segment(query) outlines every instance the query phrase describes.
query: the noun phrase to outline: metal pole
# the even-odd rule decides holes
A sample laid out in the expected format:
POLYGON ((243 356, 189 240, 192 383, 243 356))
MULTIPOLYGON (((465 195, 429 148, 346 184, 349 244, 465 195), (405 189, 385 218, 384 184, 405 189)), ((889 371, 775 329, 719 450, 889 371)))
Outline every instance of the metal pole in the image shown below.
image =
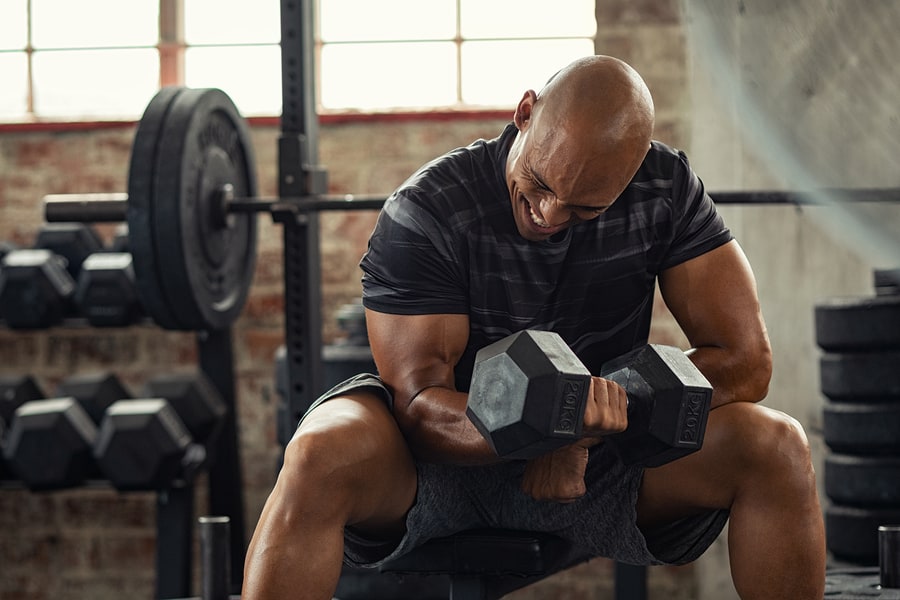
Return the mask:
POLYGON ((230 519, 226 516, 207 516, 199 518, 201 565, 201 600, 228 600, 230 596, 230 519))
POLYGON ((880 583, 882 588, 891 589, 900 589, 900 525, 886 525, 878 527, 879 549, 879 561, 880 583))
MULTIPOLYGON (((273 218, 284 225, 284 264, 285 342, 287 355, 288 405, 290 409, 289 422, 294 422, 321 391, 322 374, 319 221, 317 212, 301 213, 286 200, 273 213, 273 218)), ((283 199, 321 194, 327 190, 325 172, 316 166, 318 159, 318 122, 315 107, 313 0, 281 0, 282 93, 283 110, 278 148, 279 196, 283 199)))
POLYGON ((214 385, 228 408, 223 425, 211 451, 213 456, 209 470, 209 508, 211 512, 228 517, 230 521, 231 581, 235 588, 234 593, 239 593, 242 581, 244 558, 246 547, 244 529, 244 507, 241 463, 240 459, 236 409, 236 400, 232 330, 228 329, 197 332, 198 361, 201 369, 214 385))

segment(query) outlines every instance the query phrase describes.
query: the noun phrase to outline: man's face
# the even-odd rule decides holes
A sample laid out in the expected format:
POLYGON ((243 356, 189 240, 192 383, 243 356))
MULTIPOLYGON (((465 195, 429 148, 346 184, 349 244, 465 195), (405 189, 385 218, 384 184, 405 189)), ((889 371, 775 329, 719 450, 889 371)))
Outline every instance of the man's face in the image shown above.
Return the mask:
POLYGON ((559 135, 541 136, 533 125, 519 133, 510 150, 507 166, 507 181, 514 218, 519 232, 526 240, 543 241, 574 224, 596 218, 607 210, 624 189, 624 185, 610 185, 609 179, 591 156, 577 155, 569 145, 560 143, 559 135))

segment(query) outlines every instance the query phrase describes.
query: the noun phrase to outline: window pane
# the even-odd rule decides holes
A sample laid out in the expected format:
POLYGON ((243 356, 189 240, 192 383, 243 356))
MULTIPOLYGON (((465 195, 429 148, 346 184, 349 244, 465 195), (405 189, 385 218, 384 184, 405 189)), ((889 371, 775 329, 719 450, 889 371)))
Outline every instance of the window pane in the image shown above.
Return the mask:
POLYGON ((190 87, 213 87, 220 88, 232 98, 242 115, 279 115, 281 111, 281 61, 280 46, 268 46, 187 48, 185 56, 185 84, 190 87))
POLYGON ((596 32, 595 0, 555 0, 551 3, 541 0, 460 0, 461 30, 463 38, 534 37, 582 36, 591 38, 596 32))
POLYGON ((415 40, 432 39, 454 39, 456 32, 456 12, 454 0, 319 0, 321 39, 326 42, 343 41, 415 40))
POLYGON ((462 44, 462 101, 469 104, 511 106, 516 104, 527 89, 539 91, 550 77, 560 69, 577 58, 594 54, 593 41, 589 39, 570 40, 527 41, 517 42, 470 42, 462 44), (517 60, 509 60, 512 55, 517 60), (504 65, 500 69, 495 65, 504 65))
POLYGON ((27 62, 25 53, 2 53, 0 57, 0 79, 3 83, 3 92, 0 96, 0 121, 15 121, 22 120, 25 116, 27 105, 27 62))
POLYGON ((252 2, 245 0, 184 0, 185 20, 185 38, 188 44, 278 43, 280 39, 280 3, 273 0, 252 2))
POLYGON ((27 41, 27 23, 26 0, 0 0, 0 49, 24 49, 27 41))
POLYGON ((425 43, 342 44, 324 46, 321 55, 321 101, 324 108, 373 109, 436 105, 451 105, 456 103, 456 57, 454 44, 449 42, 425 43))
POLYGON ((65 52, 37 52, 33 55, 34 77, 35 112, 43 117, 93 117, 106 118, 115 117, 132 118, 140 116, 147 104, 158 89, 159 81, 159 63, 158 52, 154 49, 136 49, 132 50, 92 50, 65 52))
POLYGON ((151 46, 156 44, 158 39, 159 0, 32 0, 32 27, 33 45, 37 48, 78 48, 120 46, 151 46))

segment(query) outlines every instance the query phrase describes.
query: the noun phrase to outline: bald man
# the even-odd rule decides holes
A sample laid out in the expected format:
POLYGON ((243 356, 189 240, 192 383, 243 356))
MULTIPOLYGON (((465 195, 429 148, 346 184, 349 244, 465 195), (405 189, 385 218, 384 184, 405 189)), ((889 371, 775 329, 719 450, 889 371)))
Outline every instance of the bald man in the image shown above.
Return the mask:
POLYGON ((246 561, 243 599, 331 599, 343 564, 376 566, 433 538, 478 526, 551 532, 570 541, 578 556, 603 556, 634 564, 683 564, 699 558, 730 520, 728 540, 734 584, 743 599, 822 599, 825 557, 823 526, 807 439, 795 419, 757 404, 767 393, 771 370, 771 352, 750 266, 683 154, 651 139, 654 112, 650 94, 637 72, 617 59, 597 56, 578 60, 561 70, 539 94, 527 90, 517 105, 513 122, 496 138, 455 150, 421 168, 387 200, 361 264, 369 337, 380 376, 360 375, 322 396, 305 415, 286 450, 284 465, 259 521, 246 561), (601 439, 626 427, 625 392, 616 384, 594 376, 585 417, 586 440, 529 461, 499 459, 466 416, 467 391, 477 349, 521 329, 557 331, 593 373, 606 361, 647 342, 656 283, 690 344, 689 356, 715 387, 704 447, 698 452, 659 468, 625 467, 601 439))

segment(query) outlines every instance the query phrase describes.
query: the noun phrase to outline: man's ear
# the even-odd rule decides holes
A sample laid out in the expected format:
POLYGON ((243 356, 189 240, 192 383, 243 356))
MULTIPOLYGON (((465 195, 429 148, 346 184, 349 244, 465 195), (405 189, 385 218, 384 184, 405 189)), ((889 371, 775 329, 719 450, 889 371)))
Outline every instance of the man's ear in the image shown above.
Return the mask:
POLYGON ((517 128, 521 131, 527 128, 532 116, 533 109, 537 99, 536 93, 532 90, 528 90, 524 94, 522 98, 517 105, 514 116, 514 122, 517 128))

